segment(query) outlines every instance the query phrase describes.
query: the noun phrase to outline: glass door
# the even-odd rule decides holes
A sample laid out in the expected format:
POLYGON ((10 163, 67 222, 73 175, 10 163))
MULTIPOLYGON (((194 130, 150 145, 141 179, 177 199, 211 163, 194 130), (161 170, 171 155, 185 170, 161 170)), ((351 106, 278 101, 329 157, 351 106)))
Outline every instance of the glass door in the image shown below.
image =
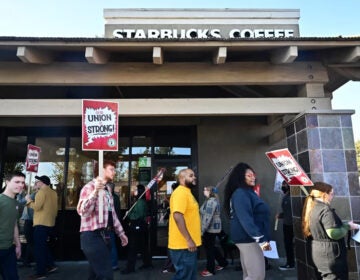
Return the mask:
POLYGON ((161 181, 159 181, 153 193, 153 207, 152 211, 153 215, 153 229, 151 235, 151 242, 152 246, 153 256, 166 256, 167 252, 168 234, 168 226, 170 210, 169 206, 170 196, 173 190, 172 188, 174 183, 176 183, 177 177, 179 171, 185 168, 190 168, 190 159, 183 159, 179 161, 177 160, 169 160, 156 162, 154 165, 156 173, 161 167, 166 169, 163 177, 161 181))

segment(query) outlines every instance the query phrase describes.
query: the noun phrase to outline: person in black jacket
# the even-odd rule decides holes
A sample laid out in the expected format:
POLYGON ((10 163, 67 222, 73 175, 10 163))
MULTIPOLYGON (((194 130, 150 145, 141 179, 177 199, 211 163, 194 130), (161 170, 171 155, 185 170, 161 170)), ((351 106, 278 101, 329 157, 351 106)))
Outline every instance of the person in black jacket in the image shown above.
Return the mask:
MULTIPOLYGON (((118 252, 116 242, 115 232, 113 230, 111 234, 110 233, 111 243, 111 254, 112 268, 113 270, 117 270, 119 269, 118 262, 118 252)), ((118 195, 114 190, 115 188, 115 184, 111 182, 107 184, 109 185, 113 196, 114 204, 115 211, 117 216, 120 221, 121 219, 121 208, 120 199, 118 195)))
POLYGON ((279 266, 279 270, 291 270, 295 269, 295 264, 293 244, 294 232, 293 233, 292 210, 291 205, 290 188, 284 179, 282 183, 281 189, 284 194, 281 205, 282 209, 281 213, 277 214, 277 219, 283 219, 283 235, 286 254, 287 261, 285 265, 279 266))

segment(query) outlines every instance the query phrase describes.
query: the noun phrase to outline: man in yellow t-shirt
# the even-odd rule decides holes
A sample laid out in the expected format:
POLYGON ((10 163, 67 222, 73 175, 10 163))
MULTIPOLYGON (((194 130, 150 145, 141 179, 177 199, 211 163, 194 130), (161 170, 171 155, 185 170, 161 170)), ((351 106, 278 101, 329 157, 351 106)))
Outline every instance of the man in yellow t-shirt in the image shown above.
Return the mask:
POLYGON ((190 190, 196 185, 196 178, 194 172, 190 169, 182 169, 179 173, 178 177, 179 185, 172 194, 170 200, 169 238, 168 245, 170 256, 176 270, 176 272, 173 279, 197 279, 197 247, 201 245, 201 226, 199 210, 199 205, 190 190))

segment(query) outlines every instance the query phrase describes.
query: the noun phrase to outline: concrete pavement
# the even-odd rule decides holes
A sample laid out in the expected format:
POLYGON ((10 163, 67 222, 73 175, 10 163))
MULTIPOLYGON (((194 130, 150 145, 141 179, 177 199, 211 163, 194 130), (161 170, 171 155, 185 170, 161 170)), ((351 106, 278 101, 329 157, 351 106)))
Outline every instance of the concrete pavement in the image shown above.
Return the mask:
MULTIPOLYGON (((64 262, 57 262, 59 270, 49 275, 47 279, 52 280, 83 280, 87 279, 87 271, 88 265, 87 261, 68 261, 64 262)), ((125 261, 121 260, 119 263, 120 270, 114 271, 114 279, 128 280, 132 279, 141 280, 154 280, 159 279, 170 280, 172 276, 172 273, 167 273, 165 274, 161 272, 162 265, 164 264, 164 260, 154 259, 153 264, 154 268, 142 270, 138 270, 134 273, 123 275, 119 272, 125 267, 125 261)), ((223 270, 218 272, 215 276, 205 277, 200 276, 200 272, 204 269, 206 261, 204 260, 198 260, 198 268, 199 274, 198 279, 220 279, 225 280, 242 279, 242 271, 235 271, 235 265, 239 264, 235 260, 235 264, 231 264, 223 270)), ((297 275, 296 270, 288 271, 280 271, 278 268, 279 265, 283 264, 283 260, 270 260, 269 262, 272 267, 271 269, 266 271, 266 280, 277 280, 281 279, 286 280, 297 280, 297 275)), ((29 275, 34 274, 33 268, 23 267, 18 268, 20 279, 26 280, 29 275)), ((137 266, 141 266, 141 261, 138 261, 137 266)))

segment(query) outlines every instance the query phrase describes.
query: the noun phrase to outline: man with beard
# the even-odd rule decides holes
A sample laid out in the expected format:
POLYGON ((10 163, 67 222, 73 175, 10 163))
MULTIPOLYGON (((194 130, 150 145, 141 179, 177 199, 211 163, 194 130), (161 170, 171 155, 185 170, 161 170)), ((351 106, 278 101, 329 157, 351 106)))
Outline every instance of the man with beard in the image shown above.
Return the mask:
POLYGON ((173 279, 190 279, 192 280, 197 278, 197 247, 201 245, 201 226, 199 210, 199 205, 190 190, 196 185, 196 178, 192 169, 183 169, 179 172, 178 179, 179 185, 172 194, 170 200, 169 238, 168 245, 170 256, 175 268, 176 272, 173 279))
POLYGON ((20 278, 18 278, 16 258, 20 258, 21 254, 21 246, 17 222, 18 214, 18 205, 15 196, 23 190, 25 183, 25 174, 18 172, 14 172, 5 176, 6 183, 6 187, 4 191, 0 196, 0 272, 3 280, 9 279, 16 280, 20 278))

